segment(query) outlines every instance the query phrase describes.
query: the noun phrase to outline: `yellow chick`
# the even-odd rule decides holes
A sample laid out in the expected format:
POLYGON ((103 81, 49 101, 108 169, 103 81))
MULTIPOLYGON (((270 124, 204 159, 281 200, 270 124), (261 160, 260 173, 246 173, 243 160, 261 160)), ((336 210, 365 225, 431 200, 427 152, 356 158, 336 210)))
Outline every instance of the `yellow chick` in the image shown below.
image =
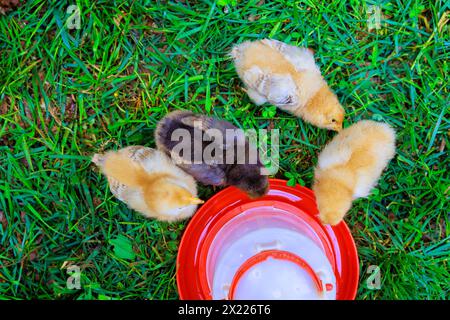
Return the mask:
POLYGON ((312 50, 291 46, 276 40, 265 39, 252 42, 248 41, 234 46, 231 52, 231 56, 234 60, 236 71, 246 87, 246 91, 252 101, 259 105, 269 102, 283 110, 289 112, 318 127, 337 131, 341 130, 345 113, 336 96, 327 84, 314 60, 312 50))
POLYGON ((148 218, 154 218, 164 221, 174 221, 190 217, 195 213, 198 205, 204 202, 197 198, 197 189, 195 181, 192 177, 176 166, 168 156, 157 150, 141 146, 130 146, 117 151, 110 151, 104 154, 94 154, 92 160, 101 170, 108 180, 112 194, 131 208, 139 212, 148 218))
POLYGON ((359 198, 368 196, 376 184, 382 172, 395 154, 395 132, 388 124, 367 120, 363 120, 343 130, 328 143, 320 154, 318 160, 318 164, 315 170, 315 178, 313 189, 315 193, 320 219, 325 224, 335 225, 341 222, 347 212, 351 207, 352 201, 359 198))

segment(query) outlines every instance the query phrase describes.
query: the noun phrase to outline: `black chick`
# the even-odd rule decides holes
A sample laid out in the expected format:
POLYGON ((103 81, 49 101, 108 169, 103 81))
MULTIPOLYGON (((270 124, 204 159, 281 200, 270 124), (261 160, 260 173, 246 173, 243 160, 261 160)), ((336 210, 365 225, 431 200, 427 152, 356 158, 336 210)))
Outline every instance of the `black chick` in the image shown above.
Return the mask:
POLYGON ((263 165, 260 160, 256 147, 249 140, 237 127, 226 121, 187 111, 175 111, 168 114, 158 123, 155 133, 155 139, 158 149, 171 156, 175 163, 198 181, 206 185, 222 186, 233 185, 244 191, 252 198, 260 197, 267 193, 268 187, 268 176, 262 174, 263 165))

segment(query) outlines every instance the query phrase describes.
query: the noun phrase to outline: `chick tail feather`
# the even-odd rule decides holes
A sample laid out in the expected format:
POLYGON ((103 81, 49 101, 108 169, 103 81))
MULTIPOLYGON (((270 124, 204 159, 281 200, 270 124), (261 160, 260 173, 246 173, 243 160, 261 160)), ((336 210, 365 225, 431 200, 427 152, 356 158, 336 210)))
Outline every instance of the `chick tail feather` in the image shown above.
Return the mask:
POLYGON ((119 154, 115 153, 108 156, 105 160, 103 168, 104 175, 110 176, 118 181, 123 184, 130 187, 144 187, 148 182, 149 177, 147 173, 142 166, 136 163, 131 159, 124 155, 119 154))

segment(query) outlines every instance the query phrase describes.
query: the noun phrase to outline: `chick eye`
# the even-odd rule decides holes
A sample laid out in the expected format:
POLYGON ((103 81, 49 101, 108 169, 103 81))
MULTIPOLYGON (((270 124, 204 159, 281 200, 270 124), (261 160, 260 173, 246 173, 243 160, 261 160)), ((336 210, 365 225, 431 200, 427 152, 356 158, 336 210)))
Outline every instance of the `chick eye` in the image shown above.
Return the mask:
POLYGON ((336 119, 332 119, 331 122, 334 123, 336 122, 336 119))

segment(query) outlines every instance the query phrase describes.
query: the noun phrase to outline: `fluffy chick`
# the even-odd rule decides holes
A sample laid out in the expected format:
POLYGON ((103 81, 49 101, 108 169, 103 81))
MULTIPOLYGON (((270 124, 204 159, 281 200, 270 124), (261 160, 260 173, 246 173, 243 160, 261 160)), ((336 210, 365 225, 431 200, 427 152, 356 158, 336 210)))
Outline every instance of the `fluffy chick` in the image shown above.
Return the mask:
POLYGON ((340 222, 351 207, 352 201, 358 198, 368 196, 378 180, 382 172, 395 154, 395 132, 388 124, 367 120, 363 120, 343 130, 328 143, 320 154, 318 160, 318 164, 315 170, 315 179, 313 187, 321 221, 326 224, 336 225, 340 222))
POLYGON ((165 116, 158 124, 155 133, 155 139, 158 149, 171 156, 175 163, 198 181, 206 185, 223 186, 233 185, 239 188, 254 198, 262 196, 268 191, 268 176, 262 174, 263 165, 257 153, 256 146, 252 145, 247 137, 233 125, 229 122, 187 111, 175 111, 165 116), (181 139, 175 137, 181 128, 188 134, 181 139), (190 151, 178 149, 180 143, 189 147, 190 151), (227 139, 227 129, 234 134, 233 139, 227 139), (251 151, 256 155, 256 161, 251 161, 249 155, 251 151), (227 160, 227 152, 233 152, 235 158, 227 160), (215 152, 221 153, 222 161, 218 161, 215 152), (207 150, 216 150, 208 154, 207 150), (211 153, 211 158, 204 158, 211 153), (217 135, 211 136, 213 130, 217 135))
POLYGON ((269 102, 283 110, 289 112, 318 127, 337 131, 341 130, 345 112, 339 101, 322 76, 318 67, 315 62, 312 50, 288 45, 276 40, 265 39, 252 42, 248 41, 234 46, 231 53, 237 73, 245 85, 247 93, 252 101, 259 105, 269 102))
POLYGON ((115 197, 124 202, 131 208, 139 212, 148 218, 154 218, 164 221, 174 221, 190 217, 197 210, 197 205, 204 202, 197 198, 197 187, 194 179, 174 164, 171 159, 161 152, 153 149, 141 146, 131 146, 117 151, 110 151, 104 154, 94 154, 92 160, 101 170, 108 180, 111 191, 115 197))

